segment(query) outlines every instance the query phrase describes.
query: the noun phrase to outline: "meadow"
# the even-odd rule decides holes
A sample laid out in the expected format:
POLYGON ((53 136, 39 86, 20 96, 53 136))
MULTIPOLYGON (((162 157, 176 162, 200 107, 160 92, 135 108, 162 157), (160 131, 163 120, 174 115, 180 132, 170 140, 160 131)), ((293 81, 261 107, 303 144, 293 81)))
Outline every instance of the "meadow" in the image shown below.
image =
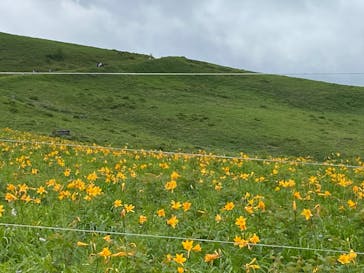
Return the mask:
MULTIPOLYGON (((1 75, 0 80, 0 126, 0 158, 0 272, 310 272, 363 272, 364 238, 364 164, 362 160, 364 145, 364 95, 363 88, 325 83, 279 76, 152 76, 41 75, 35 72, 31 75, 1 75), (68 129, 72 134, 62 139, 47 136, 55 129, 68 129)), ((132 72, 248 72, 180 57, 155 58, 147 55, 96 48, 0 33, 1 71, 132 72), (106 64, 99 69, 94 65, 99 62, 106 64)))
MULTIPOLYGON (((346 86, 274 75, 248 76, 150 76, 40 75, 35 73, 31 75, 0 75, 0 123, 2 127, 48 135, 55 129, 69 129, 73 140, 103 145, 122 146, 127 145, 132 148, 195 152, 201 149, 213 153, 234 155, 240 150, 252 155, 293 156, 310 156, 322 161, 333 152, 339 152, 345 157, 364 156, 364 92, 362 87, 346 86)), ((247 70, 239 70, 180 57, 155 58, 145 55, 90 47, 0 33, 0 71, 5 71, 104 72, 233 72, 243 73, 247 70), (96 68, 96 62, 106 63, 103 68, 96 68)))
POLYGON ((0 272, 358 272, 363 272, 364 225, 364 165, 360 158, 347 159, 333 153, 325 164, 314 164, 311 158, 269 158, 265 161, 254 160, 244 153, 235 158, 220 157, 200 151, 200 155, 186 154, 171 154, 150 151, 106 148, 97 146, 84 146, 74 142, 6 129, 1 129, 0 134, 0 217, 1 228, 0 272), (28 225, 33 227, 10 226, 5 224, 28 225), (3 139, 16 139, 16 142, 7 142, 3 139))

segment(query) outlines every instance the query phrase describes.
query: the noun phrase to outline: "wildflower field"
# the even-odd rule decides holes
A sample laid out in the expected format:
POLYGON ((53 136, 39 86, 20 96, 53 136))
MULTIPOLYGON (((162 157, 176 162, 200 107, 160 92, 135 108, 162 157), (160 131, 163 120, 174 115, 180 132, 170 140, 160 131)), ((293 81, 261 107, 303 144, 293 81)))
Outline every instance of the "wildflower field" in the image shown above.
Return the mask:
POLYGON ((347 160, 341 159, 339 155, 333 155, 329 163, 363 166, 359 168, 337 166, 305 164, 311 161, 307 158, 277 158, 270 161, 260 161, 248 160, 248 155, 240 154, 238 158, 227 158, 205 155, 175 154, 84 146, 79 146, 67 141, 3 129, 0 133, 0 139, 16 139, 20 142, 0 141, 0 272, 363 272, 364 230, 364 165, 359 158, 347 160))

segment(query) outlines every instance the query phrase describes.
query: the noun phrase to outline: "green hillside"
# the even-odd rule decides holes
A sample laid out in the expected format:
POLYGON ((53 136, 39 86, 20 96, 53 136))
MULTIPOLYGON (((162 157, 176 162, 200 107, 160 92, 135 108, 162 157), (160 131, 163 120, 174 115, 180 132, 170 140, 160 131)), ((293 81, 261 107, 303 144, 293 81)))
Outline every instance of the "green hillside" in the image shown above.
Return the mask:
MULTIPOLYGON (((0 126, 50 135, 53 129, 70 129, 72 139, 116 146, 127 146, 135 148, 194 151, 201 149, 218 153, 236 154, 241 151, 258 155, 311 156, 321 159, 336 151, 346 156, 364 156, 364 88, 345 86, 279 76, 139 76, 31 75, 27 76, 0 76, 0 126)), ((51 71, 150 72, 235 72, 239 70, 191 60, 181 57, 169 57, 156 59, 149 56, 30 38, 0 33, 0 71, 51 71), (103 62, 106 66, 96 69, 97 62, 103 62)))
POLYGON ((115 50, 109 50, 72 44, 27 37, 12 35, 0 32, 0 53, 1 69, 8 71, 50 71, 101 71, 95 65, 101 61, 105 66, 101 68, 102 72, 198 72, 202 71, 207 72, 232 72, 237 70, 197 61, 189 60, 183 57, 168 57, 157 59, 151 56, 126 52, 115 50))
MULTIPOLYGON (((95 273, 166 273, 177 272, 184 273, 216 272, 233 273, 305 273, 311 272, 364 273, 364 165, 360 157, 351 163, 363 168, 345 168, 326 165, 308 165, 308 160, 297 158, 303 164, 287 164, 276 159, 272 162, 253 161, 235 158, 220 158, 212 156, 173 155, 157 152, 146 152, 83 146, 73 142, 62 140, 55 145, 5 142, 0 140, 0 272, 95 273)), ((48 143, 54 140, 48 137, 6 129, 0 129, 0 139, 7 138, 48 143)), ((340 162, 341 157, 336 157, 326 164, 340 162)))

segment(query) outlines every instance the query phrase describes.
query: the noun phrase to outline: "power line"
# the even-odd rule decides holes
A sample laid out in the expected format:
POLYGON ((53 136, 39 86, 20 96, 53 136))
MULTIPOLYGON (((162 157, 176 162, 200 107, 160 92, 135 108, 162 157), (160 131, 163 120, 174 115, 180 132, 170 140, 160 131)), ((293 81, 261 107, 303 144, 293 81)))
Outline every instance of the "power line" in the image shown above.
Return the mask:
POLYGON ((19 143, 37 145, 58 146, 62 146, 78 148, 103 149, 121 151, 125 151, 139 153, 162 154, 172 156, 176 155, 179 156, 204 157, 222 159, 236 160, 249 161, 266 162, 275 163, 290 164, 294 165, 298 164, 303 165, 319 166, 332 167, 341 167, 346 168, 357 169, 364 168, 364 166, 357 165, 339 164, 328 163, 322 162, 312 162, 293 160, 278 159, 274 159, 254 158, 250 157, 218 155, 197 153, 188 153, 180 152, 162 151, 154 150, 136 149, 116 147, 112 147, 93 145, 86 145, 66 143, 58 143, 35 141, 26 140, 4 139, 0 138, 0 142, 11 143, 19 143))
MULTIPOLYGON (((158 239, 187 240, 192 240, 198 242, 212 243, 229 244, 236 244, 234 241, 230 241, 207 239, 193 238, 176 236, 158 235, 154 234, 132 233, 126 232, 108 231, 98 230, 82 229, 59 227, 46 226, 34 225, 18 224, 6 223, 0 223, 0 226, 8 227, 21 228, 41 229, 45 230, 62 231, 89 233, 105 234, 121 236, 136 237, 140 237, 158 239)), ((340 250, 325 249, 321 249, 305 247, 294 246, 280 245, 257 243, 258 244, 246 243, 250 246, 255 246, 271 248, 292 249, 298 250, 313 251, 321 252, 342 253, 348 253, 348 251, 340 250)), ((364 252, 354 252, 358 255, 364 255, 364 252)))

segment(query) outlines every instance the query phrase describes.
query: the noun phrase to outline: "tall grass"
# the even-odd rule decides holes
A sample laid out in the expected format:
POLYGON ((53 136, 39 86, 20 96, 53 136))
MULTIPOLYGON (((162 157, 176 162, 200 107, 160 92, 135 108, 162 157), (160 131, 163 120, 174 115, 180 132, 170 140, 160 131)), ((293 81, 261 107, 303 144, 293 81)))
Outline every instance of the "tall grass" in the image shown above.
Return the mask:
MULTIPOLYGON (((0 198, 1 223, 6 223, 48 226, 95 231, 95 233, 8 227, 1 226, 0 271, 12 272, 224 272, 363 272, 363 255, 354 255, 350 250, 362 252, 364 248, 363 212, 364 178, 364 168, 350 168, 246 161, 237 159, 220 159, 209 156, 201 157, 175 155, 170 156, 159 153, 118 151, 104 148, 90 148, 17 143, 0 143, 0 198), (145 237, 101 234, 96 231, 168 236, 172 238, 145 237), (287 249, 283 246, 317 249, 313 250, 287 249), (343 250, 349 254, 341 254, 324 250, 343 250), (223 241, 231 243, 207 242, 202 240, 223 241), (259 244, 282 246, 273 248, 259 244)), ((1 131, 1 137, 52 142, 56 140, 6 129, 1 131)), ((345 162, 338 154, 332 162, 345 162)), ((355 158, 352 163, 362 165, 361 159, 355 158)), ((304 158, 292 159, 304 162, 310 160, 304 158)))

